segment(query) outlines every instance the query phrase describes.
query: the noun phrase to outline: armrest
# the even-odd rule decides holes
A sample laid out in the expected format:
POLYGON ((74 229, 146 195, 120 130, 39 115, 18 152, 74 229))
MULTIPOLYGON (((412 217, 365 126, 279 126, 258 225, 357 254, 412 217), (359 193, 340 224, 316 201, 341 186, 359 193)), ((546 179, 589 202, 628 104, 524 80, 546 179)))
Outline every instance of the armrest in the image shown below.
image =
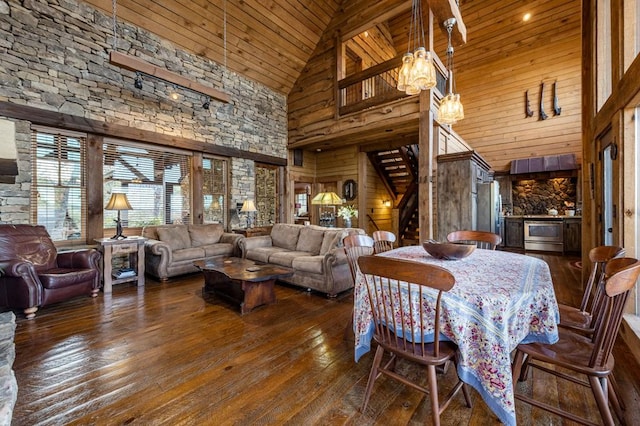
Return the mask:
POLYGON ((332 249, 325 254, 325 262, 327 266, 333 265, 337 265, 349 262, 348 261, 346 254, 343 247, 341 247, 332 249))
POLYGON ((18 259, 17 259, 0 262, 0 270, 2 270, 2 276, 13 277, 25 277, 25 275, 34 277, 38 278, 34 268, 32 264, 18 259))
POLYGON ((84 249, 82 250, 78 250, 58 253, 57 258, 57 263, 59 267, 67 268, 74 269, 72 268, 94 269, 99 270, 99 266, 101 255, 99 251, 95 249, 84 249))
POLYGON ((249 250, 260 247, 272 247, 272 240, 270 236, 257 236, 255 237, 241 238, 238 243, 241 251, 242 258, 245 258, 248 251, 249 250))
POLYGON ((239 244, 241 239, 244 239, 244 236, 240 234, 226 232, 221 236, 220 243, 228 243, 233 245, 233 255, 236 256, 240 255, 240 246, 239 244))
POLYGON ((157 240, 151 239, 145 240, 145 249, 146 253, 153 255, 160 256, 164 255, 170 258, 171 256, 171 250, 168 244, 164 242, 157 240))

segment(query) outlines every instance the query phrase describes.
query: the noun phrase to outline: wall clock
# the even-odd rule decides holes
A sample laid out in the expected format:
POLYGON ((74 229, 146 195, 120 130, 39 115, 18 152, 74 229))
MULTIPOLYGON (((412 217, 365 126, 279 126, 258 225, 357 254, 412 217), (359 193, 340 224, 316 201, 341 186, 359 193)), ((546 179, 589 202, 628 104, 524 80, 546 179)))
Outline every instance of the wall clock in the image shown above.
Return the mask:
POLYGON ((356 198, 357 194, 357 188, 356 183, 354 180, 351 179, 347 180, 343 183, 343 198, 348 201, 352 201, 356 198))

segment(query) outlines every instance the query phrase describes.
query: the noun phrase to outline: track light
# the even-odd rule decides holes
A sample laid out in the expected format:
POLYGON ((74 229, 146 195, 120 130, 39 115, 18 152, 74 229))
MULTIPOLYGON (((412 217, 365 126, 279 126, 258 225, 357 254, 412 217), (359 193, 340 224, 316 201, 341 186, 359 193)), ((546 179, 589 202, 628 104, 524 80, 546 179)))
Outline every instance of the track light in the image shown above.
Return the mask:
POLYGON ((209 96, 208 95, 205 101, 202 106, 203 109, 208 110, 209 110, 210 106, 210 100, 211 100, 209 96))
POLYGON ((136 72, 136 75, 134 83, 134 87, 137 89, 142 89, 143 87, 143 83, 142 76, 140 72, 136 72))

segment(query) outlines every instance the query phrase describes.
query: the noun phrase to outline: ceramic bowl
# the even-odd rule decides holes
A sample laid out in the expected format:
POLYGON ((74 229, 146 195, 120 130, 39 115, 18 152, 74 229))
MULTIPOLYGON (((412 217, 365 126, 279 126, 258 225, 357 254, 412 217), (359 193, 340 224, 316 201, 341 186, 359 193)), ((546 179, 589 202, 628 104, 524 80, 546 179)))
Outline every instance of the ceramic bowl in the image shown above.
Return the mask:
POLYGON ((423 248, 434 258, 448 260, 458 260, 469 256, 476 248, 476 244, 448 243, 450 242, 441 243, 433 240, 423 241, 423 248))

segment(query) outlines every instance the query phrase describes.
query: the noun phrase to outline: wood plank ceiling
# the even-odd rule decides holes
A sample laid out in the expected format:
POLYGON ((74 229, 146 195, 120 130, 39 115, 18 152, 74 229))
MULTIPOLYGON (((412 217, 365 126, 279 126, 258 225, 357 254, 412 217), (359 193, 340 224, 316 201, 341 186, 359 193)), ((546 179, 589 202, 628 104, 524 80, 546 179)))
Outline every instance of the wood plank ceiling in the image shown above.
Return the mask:
MULTIPOLYGON (((226 64, 229 69, 283 94, 288 94, 315 48, 326 27, 339 8, 341 0, 173 0, 116 0, 117 21, 125 21, 145 29, 168 40, 181 48, 225 65, 225 15, 226 19, 226 64)), ((112 3, 102 0, 84 0, 89 4, 103 11, 111 17, 113 13, 112 3)))

